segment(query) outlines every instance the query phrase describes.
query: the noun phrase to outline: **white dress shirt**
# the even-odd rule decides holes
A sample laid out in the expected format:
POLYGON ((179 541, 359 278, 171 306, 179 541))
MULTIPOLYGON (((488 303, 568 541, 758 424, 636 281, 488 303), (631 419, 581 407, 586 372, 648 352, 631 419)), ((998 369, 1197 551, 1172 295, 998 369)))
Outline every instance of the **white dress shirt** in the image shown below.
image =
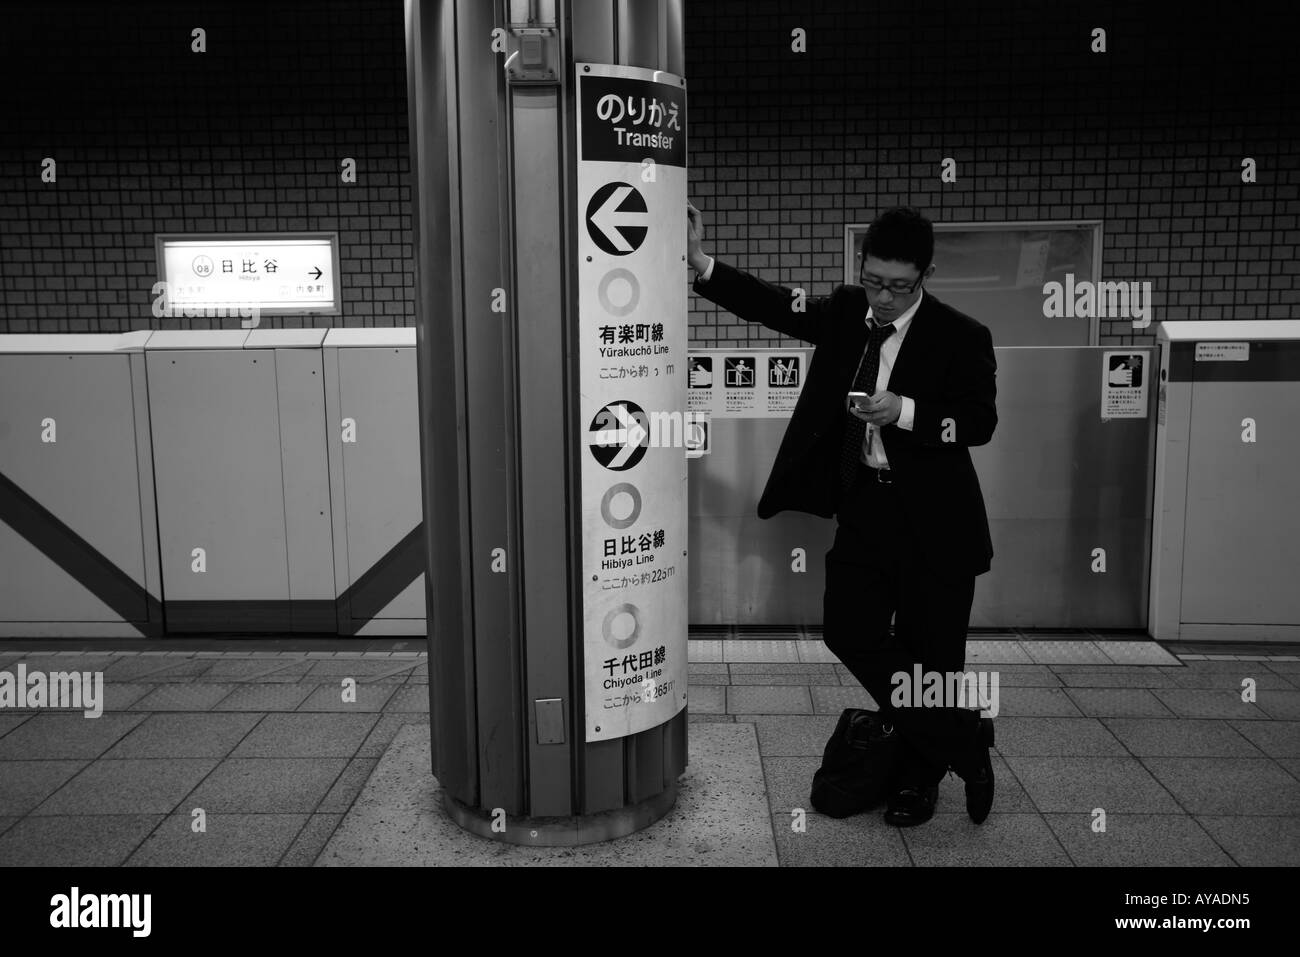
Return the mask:
MULTIPOLYGON (((893 322, 896 331, 882 343, 876 382, 873 394, 887 389, 891 371, 911 320, 925 296, 923 291, 918 300, 893 322)), ((889 467, 879 430, 868 423, 864 437, 862 461, 874 468, 885 468, 889 467)), ((915 411, 914 399, 900 395, 902 406, 899 418, 895 424, 900 428, 911 431, 913 427, 915 411)), ((699 277, 701 282, 707 282, 712 274, 715 260, 709 256, 708 264, 699 277)), ((870 306, 863 321, 870 327, 875 326, 873 313, 870 306)), ((865 359, 865 351, 861 361, 865 359)))
MULTIPOLYGON (((874 393, 878 393, 887 389, 891 371, 911 321, 925 296, 923 290, 916 302, 892 322, 896 332, 882 342, 877 377, 874 393)), ((889 468, 879 429, 867 423, 862 461, 874 468, 889 468)), ((900 396, 902 406, 899 418, 895 424, 900 428, 911 431, 914 423, 915 405, 913 398, 900 396)), ((875 324, 870 306, 864 319, 869 328, 875 324)))

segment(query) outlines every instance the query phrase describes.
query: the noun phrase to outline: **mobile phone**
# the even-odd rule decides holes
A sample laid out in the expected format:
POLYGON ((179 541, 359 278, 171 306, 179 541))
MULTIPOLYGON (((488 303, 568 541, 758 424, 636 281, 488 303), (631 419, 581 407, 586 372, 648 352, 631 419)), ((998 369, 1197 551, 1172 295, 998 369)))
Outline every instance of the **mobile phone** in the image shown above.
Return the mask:
POLYGON ((872 394, 860 391, 850 391, 847 395, 847 401, 850 406, 861 408, 866 402, 870 400, 872 394))

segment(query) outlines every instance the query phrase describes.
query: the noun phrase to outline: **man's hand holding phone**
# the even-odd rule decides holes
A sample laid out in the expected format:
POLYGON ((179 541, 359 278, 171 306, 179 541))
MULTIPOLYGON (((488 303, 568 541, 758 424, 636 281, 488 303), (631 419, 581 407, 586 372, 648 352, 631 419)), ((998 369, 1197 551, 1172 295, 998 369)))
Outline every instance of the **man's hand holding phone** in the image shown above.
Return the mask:
POLYGON ((846 406, 849 413, 873 426, 880 427, 897 422, 902 410, 902 399, 891 392, 885 390, 874 394, 852 391, 847 394, 846 406))

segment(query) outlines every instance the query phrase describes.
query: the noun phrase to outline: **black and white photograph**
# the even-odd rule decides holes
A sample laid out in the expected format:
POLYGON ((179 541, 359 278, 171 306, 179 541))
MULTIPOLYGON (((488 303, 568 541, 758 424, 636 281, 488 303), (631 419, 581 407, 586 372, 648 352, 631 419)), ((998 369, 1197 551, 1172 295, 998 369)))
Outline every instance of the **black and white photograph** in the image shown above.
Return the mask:
POLYGON ((294 926, 285 915, 342 899, 359 915, 425 898, 484 932, 520 906, 558 903, 566 887, 526 873, 618 868, 625 893, 660 894, 664 869, 710 869, 774 869, 782 900, 834 901, 840 870, 905 933, 938 923, 1106 940, 1166 929, 1236 941, 1282 925, 1280 870, 1300 865, 1300 93, 1296 5, 1015 0, 14 0, 0 18, 0 873, 16 938, 233 943, 245 932, 196 903, 244 884, 243 920, 270 923, 268 941, 343 943, 325 922, 294 926), (400 868, 456 868, 430 886, 400 868))

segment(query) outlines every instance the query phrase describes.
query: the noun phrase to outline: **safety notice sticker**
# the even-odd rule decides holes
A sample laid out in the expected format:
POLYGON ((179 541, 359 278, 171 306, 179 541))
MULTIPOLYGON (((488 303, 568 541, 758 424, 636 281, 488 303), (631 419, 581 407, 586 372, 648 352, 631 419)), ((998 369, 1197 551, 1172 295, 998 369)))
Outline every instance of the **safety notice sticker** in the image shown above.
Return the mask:
POLYGON ((1115 352, 1103 352, 1102 372, 1101 421, 1123 418, 1145 418, 1147 414, 1147 385, 1148 373, 1145 367, 1147 356, 1143 353, 1115 352))
POLYGON ((711 418, 789 418, 797 402, 812 353, 811 349, 775 350, 761 349, 733 350, 691 350, 688 359, 688 407, 691 412, 706 413, 711 418))
POLYGON ((1215 341, 1211 342, 1199 342, 1195 343, 1194 361, 1249 361, 1250 345, 1249 341, 1233 342, 1215 341))
POLYGON ((610 740, 654 728, 678 714, 687 702, 687 453, 699 453, 686 407, 687 347, 685 85, 679 77, 648 69, 579 63, 575 66, 578 109, 577 207, 580 413, 586 447, 582 459, 582 548, 586 741, 610 740))

